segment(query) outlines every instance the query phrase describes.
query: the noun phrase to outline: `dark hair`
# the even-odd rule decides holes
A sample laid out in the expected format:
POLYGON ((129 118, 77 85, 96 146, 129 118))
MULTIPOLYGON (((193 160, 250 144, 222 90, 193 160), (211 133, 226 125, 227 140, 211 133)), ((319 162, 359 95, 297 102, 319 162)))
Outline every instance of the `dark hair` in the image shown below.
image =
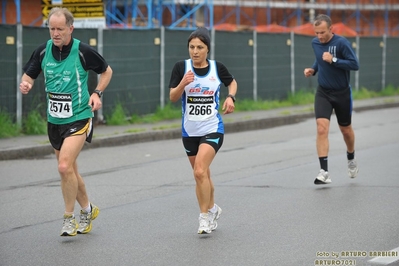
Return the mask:
POLYGON ((324 20, 327 24, 327 27, 330 27, 332 25, 332 21, 330 17, 324 14, 319 14, 321 15, 317 15, 314 20, 313 24, 316 26, 319 26, 324 20))
POLYGON ((189 39, 188 37, 188 42, 187 46, 189 46, 190 41, 195 38, 197 38, 201 40, 207 47, 208 49, 208 53, 210 50, 210 37, 208 29, 207 29, 203 27, 200 27, 198 28, 190 34, 189 39))
POLYGON ((69 26, 73 25, 74 21, 74 18, 72 14, 67 8, 55 7, 53 8, 52 8, 48 16, 47 24, 49 24, 50 17, 55 14, 63 14, 65 17, 66 21, 66 25, 69 26))

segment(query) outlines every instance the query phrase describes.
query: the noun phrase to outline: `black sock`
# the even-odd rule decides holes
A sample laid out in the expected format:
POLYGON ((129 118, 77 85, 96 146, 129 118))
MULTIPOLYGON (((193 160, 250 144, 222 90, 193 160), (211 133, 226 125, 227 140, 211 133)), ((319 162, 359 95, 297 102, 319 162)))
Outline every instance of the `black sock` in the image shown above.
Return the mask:
POLYGON ((322 169, 327 172, 328 170, 328 156, 324 157, 319 157, 319 160, 321 168, 322 169))
POLYGON ((347 152, 347 159, 349 160, 353 160, 355 156, 355 151, 354 151, 351 153, 347 152))

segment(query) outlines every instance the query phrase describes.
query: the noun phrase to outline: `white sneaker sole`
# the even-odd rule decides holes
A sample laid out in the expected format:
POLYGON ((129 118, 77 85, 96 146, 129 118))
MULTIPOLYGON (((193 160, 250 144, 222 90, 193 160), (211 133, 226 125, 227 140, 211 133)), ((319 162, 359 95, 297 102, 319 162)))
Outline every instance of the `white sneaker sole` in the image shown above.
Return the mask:
POLYGON ((199 229, 198 232, 198 234, 209 234, 213 231, 210 229, 199 229))
POLYGON ((314 184, 318 185, 329 184, 331 183, 331 179, 329 178, 325 180, 322 180, 317 178, 314 180, 314 184))
POLYGON ((349 170, 348 171, 348 176, 351 178, 356 178, 359 171, 358 169, 354 172, 353 172, 349 170))

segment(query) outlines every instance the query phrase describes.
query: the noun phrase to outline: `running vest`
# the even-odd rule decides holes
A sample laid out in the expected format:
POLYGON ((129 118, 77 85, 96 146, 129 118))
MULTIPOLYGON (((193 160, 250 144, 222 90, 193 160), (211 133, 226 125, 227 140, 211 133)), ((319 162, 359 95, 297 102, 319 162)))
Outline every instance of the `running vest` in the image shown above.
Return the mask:
POLYGON ((182 120, 182 137, 203 136, 210 133, 224 133, 224 128, 222 118, 218 111, 219 105, 219 98, 221 82, 219 76, 218 78, 216 63, 214 60, 208 60, 209 66, 209 72, 204 76, 199 76, 195 74, 192 64, 192 59, 185 60, 185 74, 190 70, 194 73, 194 81, 185 87, 182 97, 182 111, 183 115, 182 120))
POLYGON ((61 61, 55 60, 52 54, 52 40, 47 41, 46 52, 41 65, 44 75, 47 98, 47 116, 48 122, 55 124, 65 124, 93 117, 93 113, 91 110, 91 106, 88 105, 90 96, 88 90, 87 82, 88 74, 81 65, 79 54, 79 47, 80 41, 74 38, 70 53, 67 58, 61 61))

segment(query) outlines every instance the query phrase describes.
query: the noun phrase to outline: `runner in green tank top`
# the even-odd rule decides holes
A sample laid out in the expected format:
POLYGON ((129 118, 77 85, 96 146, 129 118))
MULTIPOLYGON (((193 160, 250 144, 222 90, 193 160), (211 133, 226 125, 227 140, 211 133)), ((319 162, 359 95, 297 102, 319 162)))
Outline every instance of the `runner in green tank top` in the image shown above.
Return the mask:
MULTIPOLYGON (((47 114, 48 122, 55 124, 65 124, 93 117, 92 108, 88 103, 90 98, 87 82, 88 74, 79 62, 79 47, 80 41, 74 38, 70 53, 67 58, 61 61, 56 60, 51 53, 46 53, 42 62, 41 65, 45 79, 48 105, 47 114), (53 74, 57 72, 57 76, 53 74)), ((46 45, 46 51, 50 51, 53 44, 52 40, 49 40, 46 45)))
POLYGON ((60 236, 74 236, 78 233, 85 234, 92 230, 92 221, 99 215, 99 208, 89 201, 84 182, 78 170, 76 161, 85 141, 91 142, 93 132, 92 119, 94 111, 99 110, 102 106, 101 96, 111 80, 112 70, 102 56, 89 46, 72 37, 74 19, 72 13, 65 8, 52 8, 48 16, 48 22, 51 39, 37 48, 23 69, 24 73, 21 79, 20 90, 22 94, 26 94, 32 89, 35 80, 42 71, 45 81, 47 100, 48 135, 50 142, 54 149, 58 164, 58 168, 61 178, 61 187, 65 205, 64 220, 60 236), (87 81, 89 69, 101 75, 93 95, 89 94, 87 81), (74 212, 75 200, 79 203, 81 207, 79 224, 75 219, 74 212))

